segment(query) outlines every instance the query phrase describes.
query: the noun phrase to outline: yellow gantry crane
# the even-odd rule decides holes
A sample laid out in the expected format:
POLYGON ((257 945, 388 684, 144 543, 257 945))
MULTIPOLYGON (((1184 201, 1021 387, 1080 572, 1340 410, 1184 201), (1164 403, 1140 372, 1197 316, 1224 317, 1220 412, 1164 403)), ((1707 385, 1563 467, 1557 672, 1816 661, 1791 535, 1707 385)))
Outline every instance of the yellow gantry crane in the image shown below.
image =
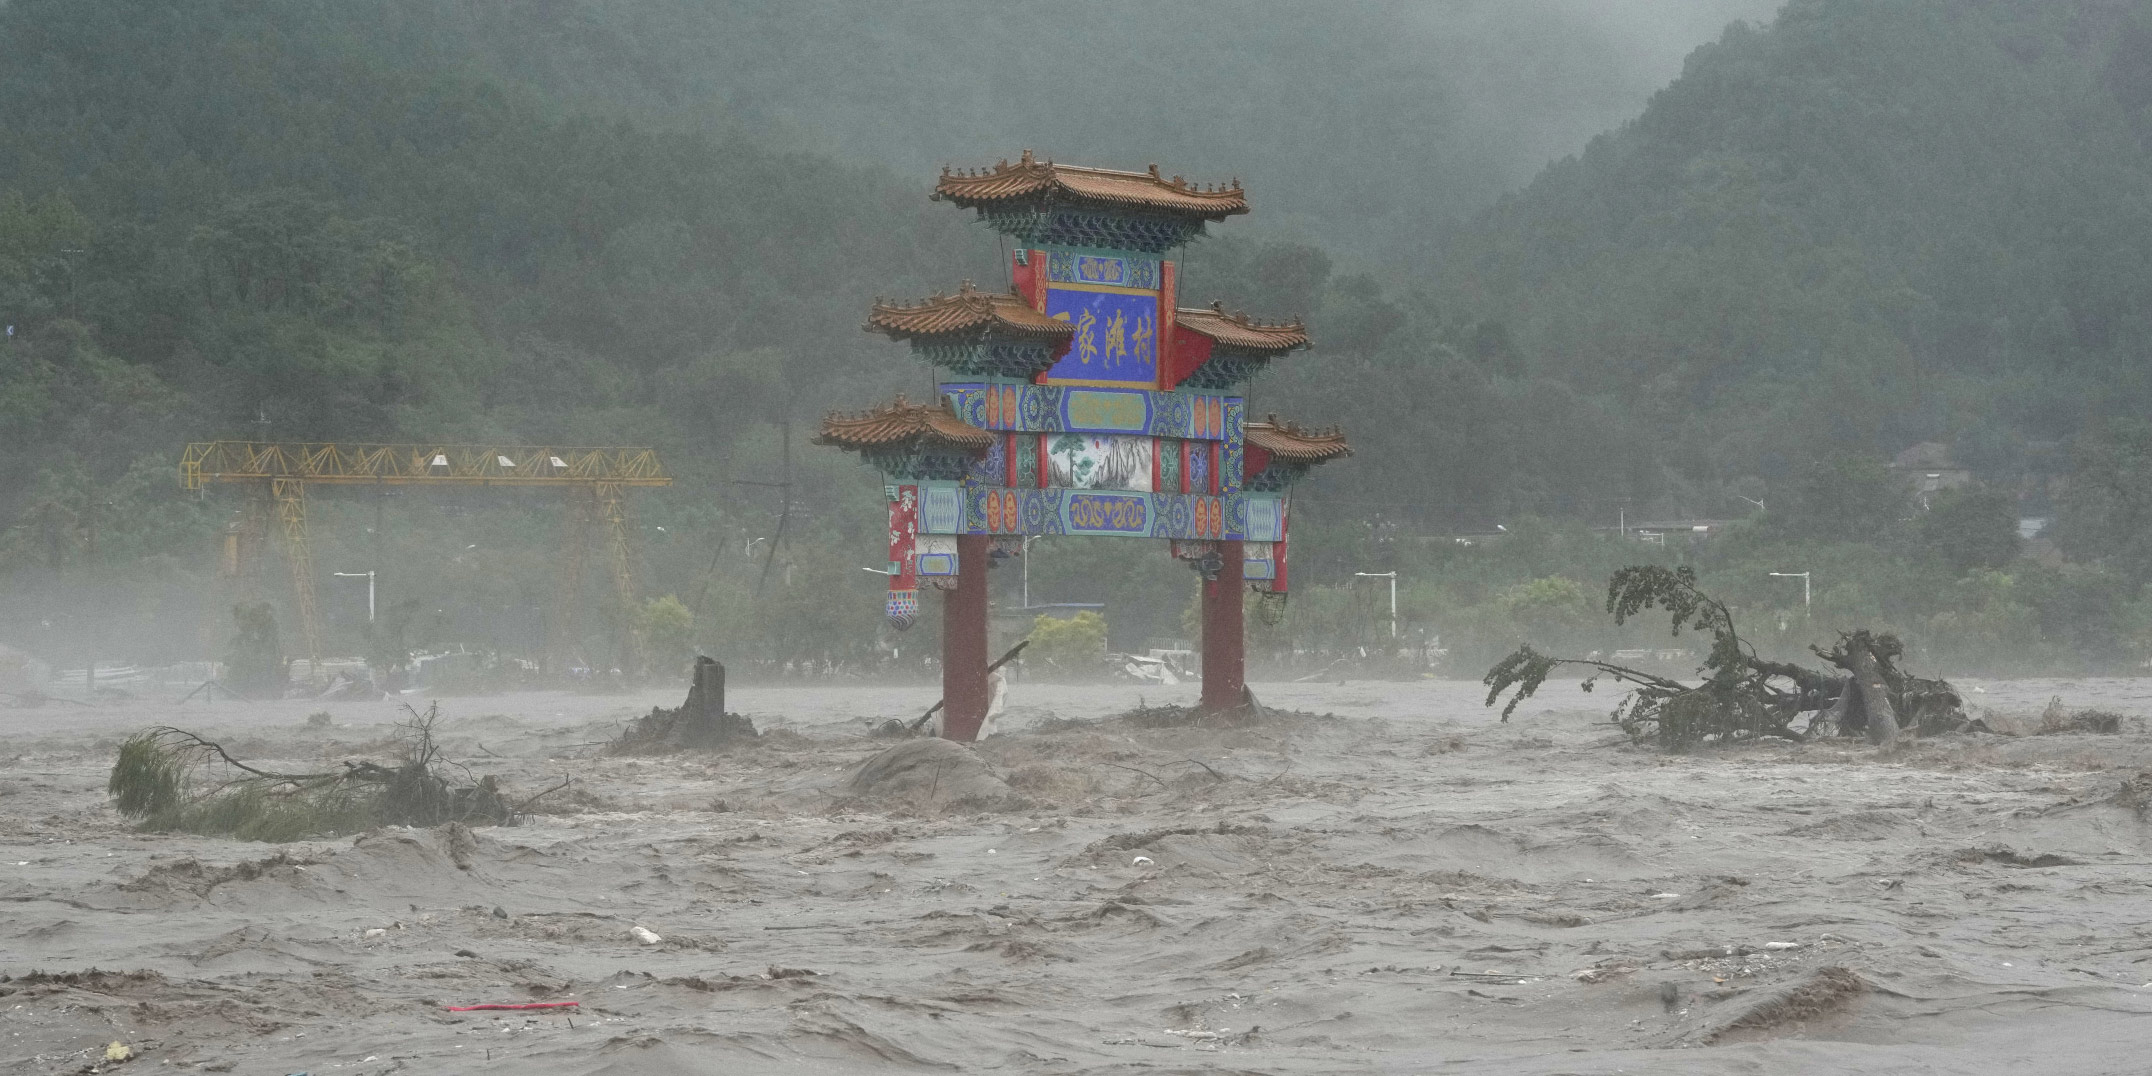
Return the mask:
MULTIPOLYGON (((634 542, 626 498, 627 489, 671 485, 653 448, 213 441, 186 445, 179 463, 181 485, 196 491, 215 483, 250 487, 249 521, 276 518, 291 573, 296 608, 313 668, 319 669, 322 651, 306 513, 306 492, 309 485, 554 487, 569 490, 565 570, 554 616, 553 642, 555 662, 566 661, 572 649, 586 530, 594 520, 605 527, 614 586, 625 615, 635 602, 634 542)), ((236 571, 236 535, 226 553, 227 569, 236 571)))

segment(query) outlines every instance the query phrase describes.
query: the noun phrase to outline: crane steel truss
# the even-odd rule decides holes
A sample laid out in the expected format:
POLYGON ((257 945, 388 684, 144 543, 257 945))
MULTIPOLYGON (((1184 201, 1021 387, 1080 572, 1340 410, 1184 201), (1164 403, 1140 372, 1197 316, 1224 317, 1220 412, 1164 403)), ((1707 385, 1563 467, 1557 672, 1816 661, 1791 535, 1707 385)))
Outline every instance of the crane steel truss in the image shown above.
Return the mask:
MULTIPOLYGON (((575 636, 572 629, 583 562, 584 532, 591 521, 605 523, 614 586, 626 617, 635 599, 634 535, 625 490, 671 485, 652 448, 422 444, 292 443, 216 441, 186 445, 178 467, 183 488, 196 491, 214 483, 253 486, 274 507, 291 573, 296 607, 313 667, 319 669, 322 649, 306 514, 306 487, 313 484, 541 487, 568 488, 567 572, 556 600, 553 647, 557 665, 568 661, 575 636)), ((641 641, 630 632, 631 663, 640 663, 641 641)))

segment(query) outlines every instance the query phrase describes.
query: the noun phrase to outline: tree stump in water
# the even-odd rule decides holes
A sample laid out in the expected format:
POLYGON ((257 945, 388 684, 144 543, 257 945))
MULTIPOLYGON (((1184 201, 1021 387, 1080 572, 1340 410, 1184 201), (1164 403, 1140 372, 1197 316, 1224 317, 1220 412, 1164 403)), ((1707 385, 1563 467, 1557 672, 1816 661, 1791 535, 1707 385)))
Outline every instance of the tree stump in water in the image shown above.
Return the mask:
POLYGON ((1869 742, 1881 746, 1888 746, 1896 742, 1900 727, 1899 710, 1893 699, 1893 680, 1904 680, 1888 663, 1900 653, 1900 647, 1894 637, 1886 635, 1879 638, 1865 629, 1841 634, 1840 644, 1828 652, 1817 650, 1818 654, 1849 673, 1848 681, 1841 687, 1839 705, 1841 732, 1860 726, 1869 742))
POLYGON ((636 754, 719 747, 736 739, 749 739, 758 735, 750 718, 724 711, 724 667, 708 657, 697 657, 692 685, 683 706, 673 709, 653 708, 650 714, 634 720, 609 747, 613 754, 636 754))
POLYGON ((705 656, 697 656, 690 692, 666 738, 671 746, 686 748, 712 747, 737 737, 753 737, 756 733, 751 720, 725 712, 725 670, 722 664, 705 656))

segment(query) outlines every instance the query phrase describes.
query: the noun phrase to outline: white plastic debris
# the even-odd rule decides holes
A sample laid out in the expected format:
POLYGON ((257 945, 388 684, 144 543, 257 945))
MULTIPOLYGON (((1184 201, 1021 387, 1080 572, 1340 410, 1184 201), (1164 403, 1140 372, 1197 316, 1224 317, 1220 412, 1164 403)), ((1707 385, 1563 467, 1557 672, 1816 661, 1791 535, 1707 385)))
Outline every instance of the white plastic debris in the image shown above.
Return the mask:
POLYGON ((1132 866, 1143 866, 1154 865, 1155 861, 1151 857, 1139 855, 1133 858, 1132 862, 1132 866))
POLYGON ((363 937, 369 939, 384 937, 387 932, 386 928, 377 927, 368 929, 364 932, 363 937))
POLYGON ((661 936, 650 930, 639 925, 632 927, 630 933, 640 944, 648 946, 660 944, 663 940, 661 936))
POLYGON ((1767 950, 1791 950, 1801 948, 1801 943, 1786 941, 1774 941, 1765 943, 1764 948, 1767 950))

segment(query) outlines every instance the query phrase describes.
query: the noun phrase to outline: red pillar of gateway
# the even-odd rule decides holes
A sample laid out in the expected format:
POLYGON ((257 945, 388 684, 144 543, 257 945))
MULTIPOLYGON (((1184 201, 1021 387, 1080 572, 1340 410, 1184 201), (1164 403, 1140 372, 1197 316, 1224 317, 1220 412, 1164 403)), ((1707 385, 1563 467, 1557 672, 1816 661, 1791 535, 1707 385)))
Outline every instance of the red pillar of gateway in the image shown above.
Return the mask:
POLYGON ((1243 703, 1245 675, 1244 630, 1242 603, 1243 573, 1243 544, 1239 541, 1219 541, 1216 546, 1223 561, 1214 579, 1204 581, 1202 599, 1202 709, 1214 711, 1235 708, 1243 703))
POLYGON ((990 555, 990 537, 983 534, 957 535, 958 572, 956 589, 945 592, 944 608, 942 737, 967 743, 976 739, 991 701, 988 680, 988 574, 990 555))

